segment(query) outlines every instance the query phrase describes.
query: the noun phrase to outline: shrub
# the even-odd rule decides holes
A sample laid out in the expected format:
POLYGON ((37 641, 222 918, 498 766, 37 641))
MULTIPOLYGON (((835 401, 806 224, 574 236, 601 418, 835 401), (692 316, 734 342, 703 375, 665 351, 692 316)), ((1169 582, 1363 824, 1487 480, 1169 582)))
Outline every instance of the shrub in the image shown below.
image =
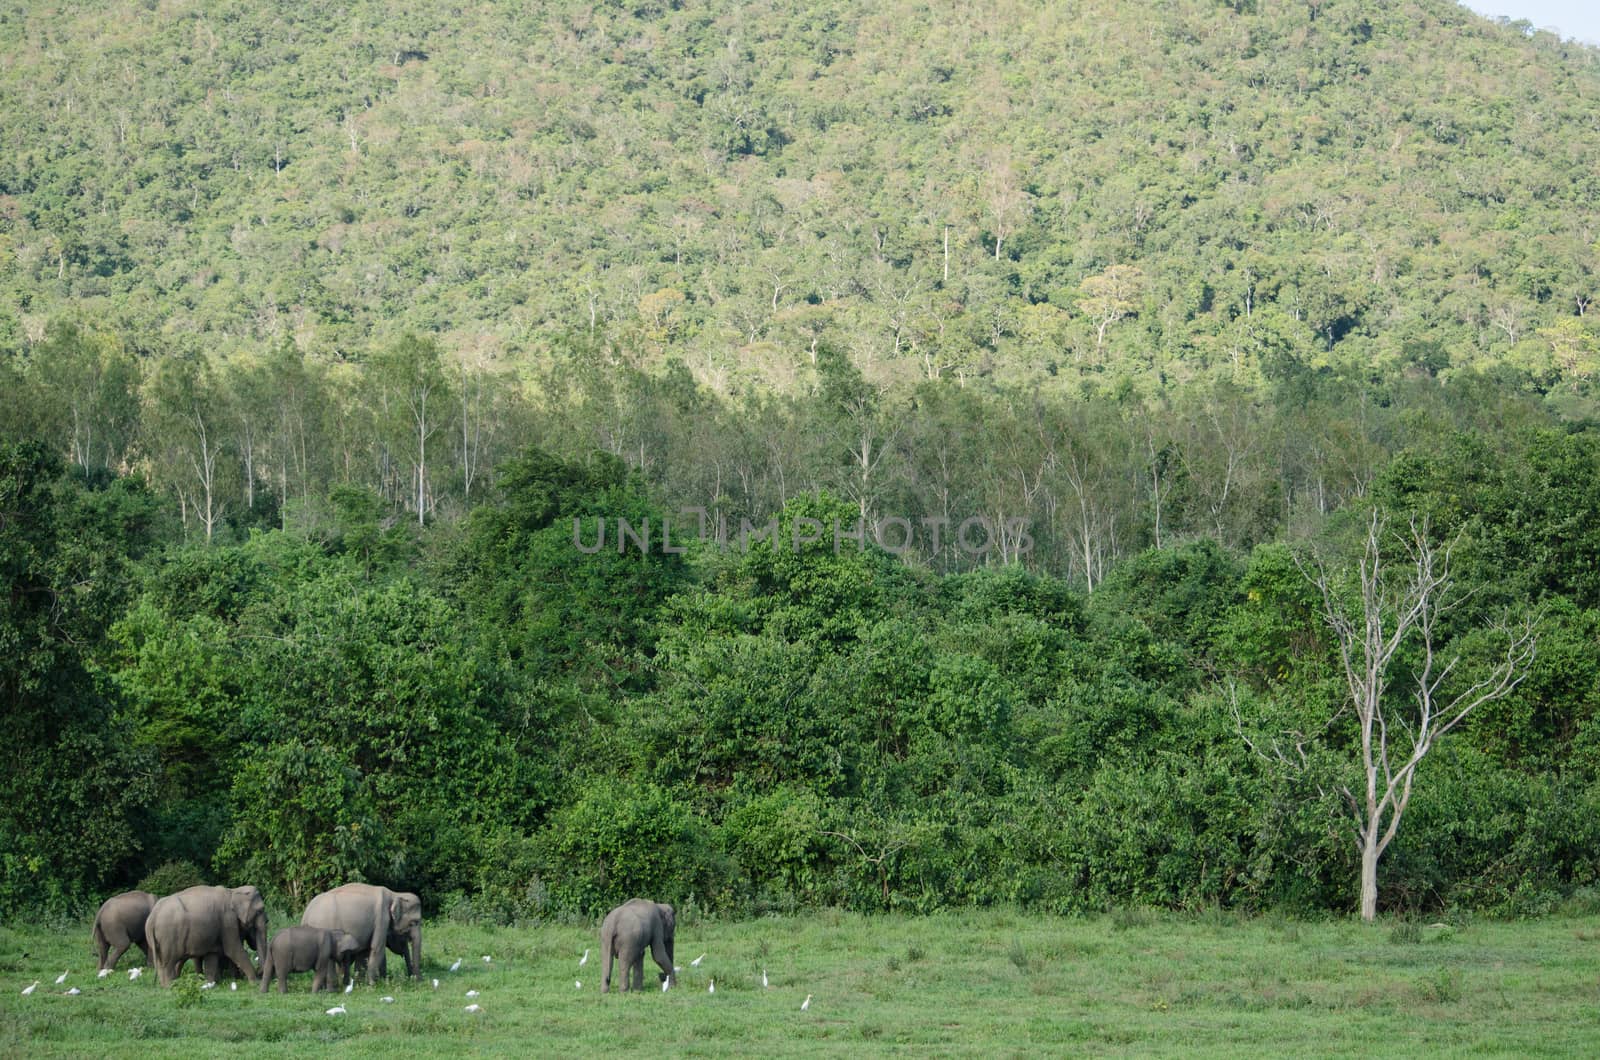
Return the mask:
POLYGON ((186 860, 172 860, 164 863, 150 872, 138 882, 134 889, 150 892, 158 897, 173 894, 190 887, 205 885, 209 882, 196 864, 186 860))

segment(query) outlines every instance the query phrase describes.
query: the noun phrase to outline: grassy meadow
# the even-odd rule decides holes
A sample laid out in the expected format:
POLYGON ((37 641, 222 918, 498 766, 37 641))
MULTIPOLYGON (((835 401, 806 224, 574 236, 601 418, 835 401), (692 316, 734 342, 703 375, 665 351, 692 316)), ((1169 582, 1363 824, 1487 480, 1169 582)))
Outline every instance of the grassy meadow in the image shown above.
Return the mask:
POLYGON ((337 1049, 340 1056, 593 1055, 650 1049, 695 1056, 882 1054, 1028 1056, 1069 1054, 1296 1055, 1465 1053, 1563 1056, 1600 1054, 1600 917, 1558 917, 1528 922, 1379 923, 1125 912, 1086 920, 992 911, 923 917, 865 917, 826 911, 799 917, 682 924, 678 938, 679 990, 601 997, 596 953, 582 969, 577 961, 596 933, 583 927, 488 928, 441 922, 424 928, 425 982, 359 986, 347 997, 308 994, 310 975, 297 976, 287 996, 228 989, 161 991, 150 974, 128 981, 136 950, 110 978, 96 981, 87 923, 61 928, 0 926, 0 1053, 31 1056, 244 1056, 337 1049), (19 992, 36 978, 43 981, 31 997, 19 992), (324 1014, 340 1002, 346 1015, 324 1014))

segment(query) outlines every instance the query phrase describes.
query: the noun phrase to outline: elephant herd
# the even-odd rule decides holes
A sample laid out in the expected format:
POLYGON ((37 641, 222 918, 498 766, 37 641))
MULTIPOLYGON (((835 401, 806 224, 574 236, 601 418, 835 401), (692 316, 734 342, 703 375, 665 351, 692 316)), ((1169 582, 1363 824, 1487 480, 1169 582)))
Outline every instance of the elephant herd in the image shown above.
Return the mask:
MULTIPOLYGON (((417 895, 354 882, 318 895, 307 906, 300 925, 284 928, 269 939, 263 896, 256 887, 196 886, 159 899, 147 892, 131 891, 109 898, 98 910, 92 933, 102 975, 111 971, 129 947, 138 945, 156 971, 160 985, 167 988, 177 979, 186 961, 193 960, 205 978, 215 982, 225 956, 251 984, 258 978, 245 944, 261 955, 260 989, 266 993, 275 977, 280 991, 285 993, 288 974, 313 972, 313 992, 343 986, 353 964, 365 962, 368 984, 385 975, 387 951, 403 956, 408 977, 419 977, 421 964, 421 905, 417 895)), ((660 968, 663 988, 674 985, 675 912, 671 905, 635 898, 610 911, 601 925, 602 993, 610 991, 614 962, 621 965, 623 992, 644 988, 644 957, 648 952, 660 968)))
POLYGON ((418 977, 421 964, 421 905, 417 895, 354 882, 317 895, 307 906, 300 925, 281 930, 269 940, 265 903, 257 887, 196 886, 162 898, 138 890, 108 898, 96 915, 92 935, 102 975, 110 971, 130 945, 139 947, 156 970, 161 987, 170 986, 190 959, 206 979, 215 981, 225 956, 251 984, 257 982, 257 973, 244 947, 247 942, 261 958, 260 989, 267 991, 274 976, 283 992, 289 973, 313 972, 313 991, 343 985, 352 964, 364 963, 369 984, 386 973, 386 953, 392 951, 404 957, 408 976, 418 977))

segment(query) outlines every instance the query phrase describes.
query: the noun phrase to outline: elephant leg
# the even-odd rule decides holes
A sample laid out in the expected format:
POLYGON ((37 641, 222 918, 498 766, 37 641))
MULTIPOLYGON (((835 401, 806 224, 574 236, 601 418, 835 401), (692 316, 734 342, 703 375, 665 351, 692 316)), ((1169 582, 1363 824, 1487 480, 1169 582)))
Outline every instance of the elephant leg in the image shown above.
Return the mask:
POLYGON ((641 948, 634 953, 629 965, 629 979, 631 989, 642 990, 644 986, 643 975, 644 950, 641 948))
POLYGON ((196 971, 208 982, 217 982, 221 969, 221 958, 219 954, 211 953, 203 957, 195 959, 196 971))
MULTIPOLYGON (((671 955, 667 951, 664 940, 657 934, 651 941, 651 954, 656 964, 663 970, 663 980, 670 978, 673 973, 673 967, 671 955)), ((641 953, 640 963, 642 976, 643 953, 641 953)))
POLYGON ((126 942, 109 947, 109 955, 102 950, 100 968, 114 968, 130 944, 126 942))
MULTIPOLYGON (((252 963, 244 948, 242 941, 236 936, 223 938, 224 953, 251 985, 257 984, 257 977, 252 963)), ((208 963, 214 963, 215 969, 220 970, 220 956, 213 954, 208 957, 208 963)), ((213 974, 210 981, 216 981, 213 974)))

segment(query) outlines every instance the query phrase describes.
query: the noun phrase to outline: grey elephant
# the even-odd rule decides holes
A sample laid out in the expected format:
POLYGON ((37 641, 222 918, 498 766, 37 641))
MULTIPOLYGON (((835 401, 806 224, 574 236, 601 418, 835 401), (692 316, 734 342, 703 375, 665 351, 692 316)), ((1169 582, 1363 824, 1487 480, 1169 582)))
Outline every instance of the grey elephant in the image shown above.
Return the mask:
POLYGON ((98 971, 114 969, 121 956, 131 946, 137 946, 144 954, 146 963, 150 963, 150 951, 146 938, 146 922, 157 899, 155 895, 145 891, 129 891, 111 897, 100 906, 93 925, 92 938, 98 957, 98 971))
POLYGON ((351 883, 317 895, 308 905, 302 918, 304 926, 343 930, 355 938, 359 947, 357 961, 365 959, 368 984, 386 974, 386 952, 391 950, 405 958, 408 976, 415 978, 420 975, 421 949, 421 903, 417 895, 368 884, 351 883))
POLYGON ((186 960, 195 959, 197 967, 213 976, 220 961, 206 961, 213 954, 225 955, 252 985, 256 982, 255 970, 243 946, 247 938, 257 953, 264 953, 267 939, 267 917, 261 892, 253 886, 236 887, 196 886, 158 900, 151 911, 146 928, 150 956, 161 986, 169 986, 176 980, 186 960))
POLYGON ((280 993, 287 993, 287 977, 293 973, 313 971, 312 991, 333 990, 343 985, 351 962, 360 955, 360 947, 356 939, 342 930, 308 927, 301 925, 282 929, 273 936, 263 957, 260 988, 263 993, 268 991, 275 976, 280 993))
POLYGON ((600 939, 603 963, 602 993, 609 993, 614 959, 620 962, 623 974, 621 990, 643 989, 644 955, 647 949, 662 970, 661 981, 674 983, 674 956, 675 912, 671 905, 635 898, 612 910, 603 920, 600 939))

